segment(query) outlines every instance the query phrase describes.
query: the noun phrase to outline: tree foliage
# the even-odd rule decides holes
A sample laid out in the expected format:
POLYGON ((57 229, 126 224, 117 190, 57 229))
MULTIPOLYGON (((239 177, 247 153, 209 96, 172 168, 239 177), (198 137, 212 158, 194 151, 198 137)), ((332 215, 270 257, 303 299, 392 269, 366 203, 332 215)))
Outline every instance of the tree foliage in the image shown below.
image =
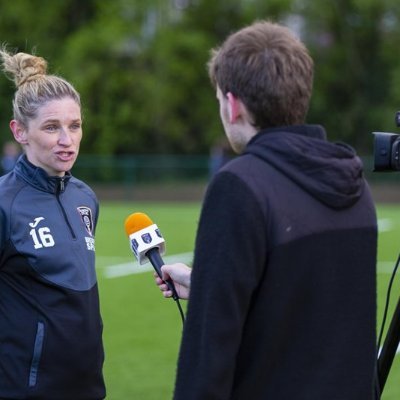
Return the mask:
MULTIPOLYGON (((400 62, 397 56, 400 8, 395 0, 339 0, 332 2, 318 2, 310 0, 231 0, 226 2, 211 0, 60 0, 0 0, 0 41, 20 51, 34 51, 48 60, 50 71, 61 75, 72 82, 81 94, 84 107, 84 138, 81 152, 91 154, 125 154, 168 153, 191 154, 208 152, 214 141, 223 136, 215 94, 209 83, 206 66, 212 48, 218 46, 229 33, 257 19, 270 19, 286 23, 297 32, 307 44, 315 61, 315 86, 308 122, 324 124, 331 139, 347 141, 361 151, 370 152, 372 140, 370 132, 376 130, 394 130, 394 116, 400 96, 400 62)), ((14 89, 11 82, 0 78, 0 143, 10 138, 8 122, 11 117, 11 101, 14 89)))
POLYGON ((388 24, 387 19, 392 13, 384 2, 367 0, 326 2, 323 14, 318 4, 309 1, 301 11, 307 17, 307 26, 306 41, 316 61, 316 70, 314 97, 310 114, 311 119, 322 122, 327 126, 329 134, 339 140, 346 140, 361 149, 367 149, 372 141, 370 131, 386 129, 393 130, 396 104, 391 101, 390 88, 394 58, 384 54, 388 38, 395 33, 392 26, 388 24))

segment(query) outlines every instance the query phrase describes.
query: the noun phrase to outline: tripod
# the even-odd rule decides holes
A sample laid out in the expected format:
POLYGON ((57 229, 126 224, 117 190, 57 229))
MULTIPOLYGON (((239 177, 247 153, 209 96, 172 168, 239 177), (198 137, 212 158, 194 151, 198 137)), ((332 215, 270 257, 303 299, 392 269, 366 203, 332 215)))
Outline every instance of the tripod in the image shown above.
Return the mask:
POLYGON ((390 324, 382 349, 378 358, 378 379, 380 392, 382 393, 387 379, 388 374, 390 369, 400 341, 400 299, 399 299, 390 324))

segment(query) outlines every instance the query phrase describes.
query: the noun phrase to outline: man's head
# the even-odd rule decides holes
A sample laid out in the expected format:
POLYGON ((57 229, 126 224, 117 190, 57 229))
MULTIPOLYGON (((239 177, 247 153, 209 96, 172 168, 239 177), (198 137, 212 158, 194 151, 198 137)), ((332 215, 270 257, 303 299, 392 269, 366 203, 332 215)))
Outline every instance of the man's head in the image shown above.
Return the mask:
POLYGON ((210 78, 215 88, 220 89, 222 96, 232 95, 243 103, 252 118, 251 124, 258 130, 270 127, 300 124, 304 123, 308 108, 312 90, 313 74, 313 62, 304 44, 286 27, 270 22, 257 22, 230 35, 218 50, 214 50, 208 65, 210 78))

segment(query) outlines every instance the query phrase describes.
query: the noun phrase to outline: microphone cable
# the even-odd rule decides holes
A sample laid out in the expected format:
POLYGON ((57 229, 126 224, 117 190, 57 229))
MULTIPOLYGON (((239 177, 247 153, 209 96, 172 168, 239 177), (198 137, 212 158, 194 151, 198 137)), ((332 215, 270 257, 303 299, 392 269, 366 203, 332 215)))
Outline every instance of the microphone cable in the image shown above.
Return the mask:
POLYGON ((384 327, 385 326, 387 317, 390 300, 392 286, 393 286, 394 279, 396 275, 400 262, 400 253, 399 255, 395 265, 394 269, 391 275, 390 281, 388 287, 386 298, 386 300, 383 317, 377 347, 379 352, 380 347, 383 335, 384 327))
POLYGON ((185 321, 185 316, 181 305, 179 299, 179 297, 175 298, 174 296, 174 301, 176 302, 182 321, 183 326, 185 321))
MULTIPOLYGON (((172 291, 172 297, 175 302, 176 303, 182 320, 182 324, 184 324, 185 320, 185 317, 183 309, 179 300, 180 300, 180 298, 173 284, 172 280, 168 280, 169 283, 171 283, 170 287, 172 291)), ((162 279, 161 274, 161 272, 157 271, 157 275, 158 275, 160 279, 162 279)), ((166 283, 164 280, 162 281, 165 283, 166 283)))

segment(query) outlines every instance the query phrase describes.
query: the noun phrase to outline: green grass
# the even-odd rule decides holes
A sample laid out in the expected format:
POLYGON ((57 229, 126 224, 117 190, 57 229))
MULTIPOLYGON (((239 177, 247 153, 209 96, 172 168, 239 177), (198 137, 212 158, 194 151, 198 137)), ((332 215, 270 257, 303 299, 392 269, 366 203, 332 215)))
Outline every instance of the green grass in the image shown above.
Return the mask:
MULTIPOLYGON (((388 288, 391 275, 400 252, 400 207, 384 205, 379 205, 377 208, 378 218, 380 226, 378 249, 378 333, 381 326, 388 288)), ((400 372, 400 356, 397 355, 389 372, 388 378, 383 393, 382 400, 396 400, 400 399, 400 386, 399 382, 400 372)), ((400 296, 400 271, 398 271, 391 290, 390 303, 387 320, 385 326, 385 336, 400 296)))
MULTIPOLYGON (((193 251, 196 230, 201 204, 194 203, 160 204, 118 203, 102 202, 99 222, 96 237, 97 262, 102 314, 104 323, 104 339, 106 358, 104 370, 109 400, 124 400, 128 399, 149 400, 171 399, 182 327, 182 322, 176 305, 172 300, 163 298, 154 283, 152 271, 111 278, 106 275, 112 265, 130 263, 135 270, 134 261, 124 229, 124 221, 129 214, 139 211, 144 212, 158 225, 166 240, 167 252, 166 256, 193 251)), ((391 272, 400 251, 400 207, 378 205, 378 216, 382 230, 379 235, 378 257, 378 329, 381 324, 385 299, 391 272)), ((400 400, 400 357, 396 356, 383 393, 382 400, 400 400)), ((400 294, 400 280, 397 276, 392 289, 390 308, 386 325, 387 329, 400 294)))
POLYGON ((159 227, 166 240, 167 255, 193 252, 195 234, 200 204, 120 204, 102 203, 96 239, 97 262, 101 304, 104 326, 104 340, 106 355, 104 371, 108 394, 107 399, 114 400, 136 399, 151 400, 170 399, 172 395, 176 364, 182 328, 182 322, 177 306, 173 300, 163 298, 154 282, 152 272, 128 275, 123 277, 107 279, 105 273, 110 265, 125 263, 133 263, 134 259, 124 229, 124 222, 127 216, 136 211, 145 212, 159 227))

